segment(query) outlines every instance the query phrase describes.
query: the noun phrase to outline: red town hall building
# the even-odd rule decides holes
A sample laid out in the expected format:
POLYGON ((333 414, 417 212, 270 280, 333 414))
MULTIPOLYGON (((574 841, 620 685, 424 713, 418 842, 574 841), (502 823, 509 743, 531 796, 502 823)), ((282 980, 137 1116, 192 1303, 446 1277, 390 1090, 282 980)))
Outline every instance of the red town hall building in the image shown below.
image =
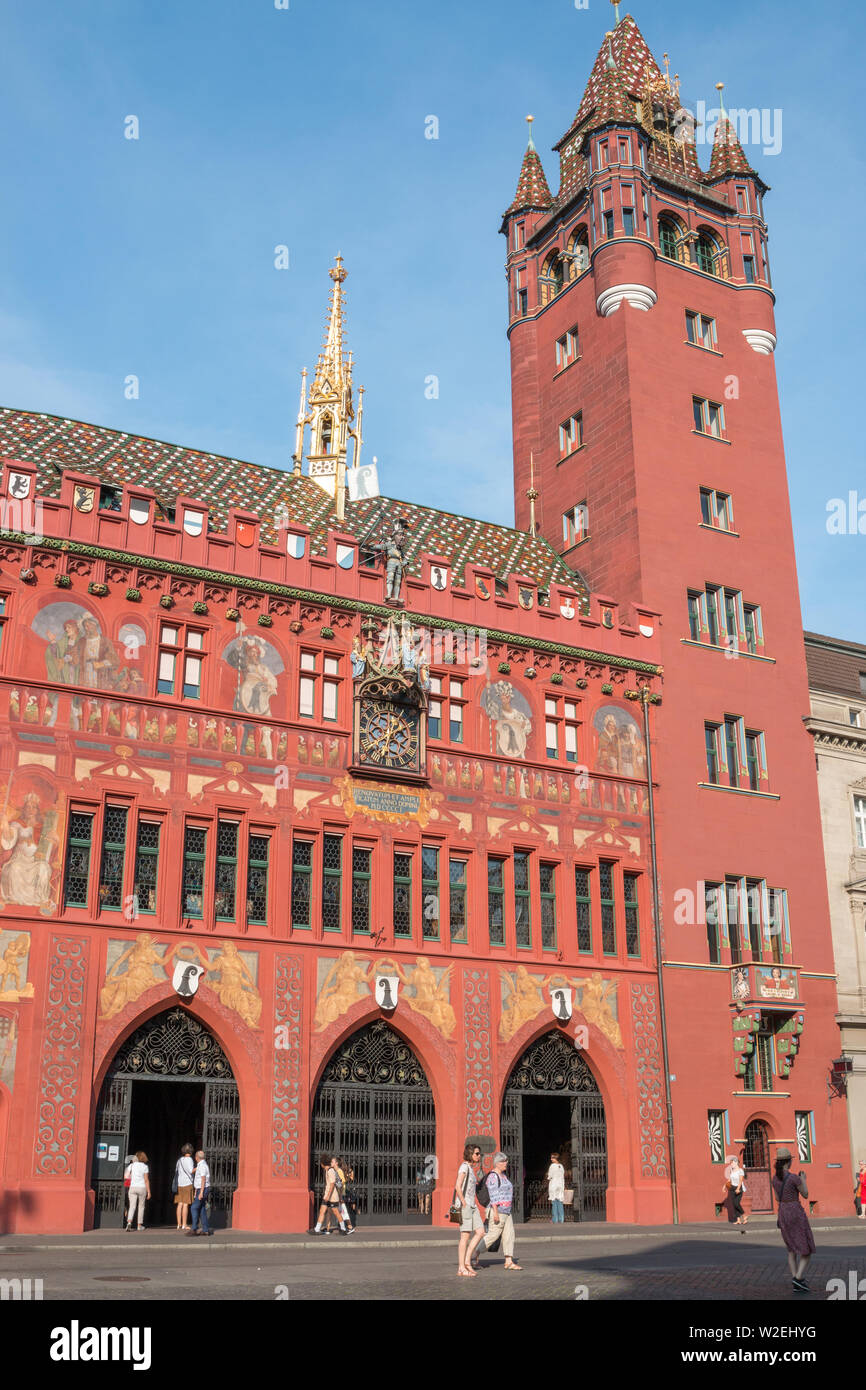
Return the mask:
POLYGON ((361 463, 362 413, 343 339, 345 269, 336 261, 325 342, 300 411, 293 471, 273 470, 50 416, 0 410, 4 529, 0 560, 0 1230, 70 1231, 121 1224, 125 1155, 147 1150, 153 1191, 149 1225, 171 1222, 174 1157, 187 1139, 209 1154, 217 1222, 266 1231, 307 1229, 320 1154, 338 1152, 353 1164, 365 1223, 442 1221, 467 1135, 510 1153, 520 1217, 548 1215, 546 1168, 553 1147, 565 1156, 576 1220, 658 1222, 680 1217, 704 1220, 716 1210, 726 1152, 745 1148, 754 1208, 765 1204, 774 1145, 798 1146, 822 1215, 848 1210, 844 1100, 828 1100, 827 1071, 838 1049, 834 979, 813 765, 802 723, 808 703, 775 379, 761 184, 725 124, 704 175, 672 90, 628 16, 604 43, 576 119, 561 143, 562 183, 554 199, 531 141, 507 217, 517 530, 380 497, 361 463))

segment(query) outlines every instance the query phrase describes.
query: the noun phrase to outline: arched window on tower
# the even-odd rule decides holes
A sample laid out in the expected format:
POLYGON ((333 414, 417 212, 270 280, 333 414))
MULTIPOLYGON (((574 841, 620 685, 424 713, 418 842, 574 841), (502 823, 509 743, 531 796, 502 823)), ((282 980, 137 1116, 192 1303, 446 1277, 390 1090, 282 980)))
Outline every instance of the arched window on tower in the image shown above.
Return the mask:
POLYGON ((664 214, 659 220, 658 226, 659 232, 659 246, 662 256, 671 260, 684 261, 683 251, 685 244, 683 239, 684 231, 682 225, 674 217, 664 214))
POLYGON ((569 279, 575 279, 586 271, 590 265, 588 234, 586 225, 581 225, 575 230, 568 244, 569 262, 569 279))
POLYGON ((565 263, 559 251, 554 251, 548 256, 543 264, 540 279, 540 298, 542 305, 547 304, 562 291, 565 281, 565 263))
POLYGON ((321 430, 321 453, 327 455, 332 452, 333 428, 333 421, 330 414, 326 414, 322 417, 321 430))
POLYGON ((695 257, 698 268, 705 273, 721 278, 727 278, 726 261, 727 253, 726 248, 722 247, 714 234, 704 228, 699 230, 698 236, 695 245, 695 257))

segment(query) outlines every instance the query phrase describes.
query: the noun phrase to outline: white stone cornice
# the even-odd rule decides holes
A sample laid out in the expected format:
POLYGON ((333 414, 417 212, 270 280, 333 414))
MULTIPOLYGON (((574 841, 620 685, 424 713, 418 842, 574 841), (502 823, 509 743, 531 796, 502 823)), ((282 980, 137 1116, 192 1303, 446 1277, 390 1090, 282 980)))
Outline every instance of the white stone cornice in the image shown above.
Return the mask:
POLYGON ((597 308, 600 315, 609 316, 615 312, 625 300, 632 308, 647 311, 657 303, 657 293, 648 286, 628 283, 612 286, 600 293, 597 299, 597 308))
POLYGON ((774 352, 777 340, 775 335, 770 331, 762 329, 748 329, 742 331, 749 345, 756 352, 768 356, 774 352))

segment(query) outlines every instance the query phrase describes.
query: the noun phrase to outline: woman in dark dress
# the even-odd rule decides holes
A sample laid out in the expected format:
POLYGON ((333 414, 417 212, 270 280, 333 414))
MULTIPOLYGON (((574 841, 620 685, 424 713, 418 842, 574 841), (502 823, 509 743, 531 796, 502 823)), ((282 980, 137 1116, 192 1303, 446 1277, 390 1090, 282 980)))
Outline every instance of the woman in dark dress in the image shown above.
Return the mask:
POLYGON ((773 1188, 779 1203, 778 1224, 788 1251, 788 1261, 794 1289, 799 1292, 809 1292, 809 1287, 804 1276, 811 1256, 816 1248, 807 1214, 800 1202, 800 1196, 809 1197, 806 1179, 803 1172, 796 1176, 790 1172, 791 1154, 787 1148, 780 1148, 777 1152, 773 1188))

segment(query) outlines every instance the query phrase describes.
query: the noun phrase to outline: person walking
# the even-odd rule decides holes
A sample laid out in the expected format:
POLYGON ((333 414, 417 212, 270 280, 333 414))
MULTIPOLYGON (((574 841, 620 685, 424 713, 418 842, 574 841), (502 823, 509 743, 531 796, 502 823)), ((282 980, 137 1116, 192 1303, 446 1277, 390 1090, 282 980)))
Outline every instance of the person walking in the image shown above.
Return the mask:
POLYGON ((810 1259, 816 1248, 808 1217, 800 1202, 800 1195, 808 1199, 808 1189, 805 1176, 802 1172, 795 1176, 790 1171, 792 1158, 789 1150, 783 1147, 777 1150, 773 1188, 779 1204, 777 1223, 788 1251, 788 1262, 794 1289, 798 1292, 809 1292, 809 1286, 804 1277, 810 1259))
POLYGON ((477 1272, 471 1266, 473 1254, 484 1237, 484 1225, 476 1199, 477 1177, 475 1168, 481 1164, 481 1149, 477 1145, 467 1144, 464 1149, 463 1160, 459 1166, 454 1188, 455 1201, 462 1209, 458 1255, 458 1276, 477 1277, 477 1272))
POLYGON ((147 1156, 144 1151, 138 1151, 126 1171, 125 1176, 129 1178, 129 1206, 126 1230, 131 1231, 137 1216, 137 1230, 145 1230, 144 1223, 145 1201, 151 1199, 151 1194, 147 1156))
POLYGON ((866 1159, 860 1161, 859 1170, 855 1183, 854 1189, 855 1203, 857 1214, 860 1219, 866 1219, 866 1159))
POLYGON ((548 1183, 548 1194, 552 1209, 552 1223, 564 1223, 564 1206, 563 1201, 565 1190, 565 1172, 558 1153, 553 1153, 549 1156, 551 1160, 547 1175, 548 1183))
POLYGON ((730 1155, 726 1157, 725 1180, 725 1195, 723 1204, 727 1210, 729 1223, 738 1225, 740 1232, 744 1234, 748 1218, 745 1214, 742 1204, 742 1197, 745 1192, 745 1173, 735 1155, 730 1155))
POLYGON ((177 1211, 177 1231, 186 1231, 190 1229, 189 1217, 194 1193, 195 1167, 193 1146, 188 1143, 182 1146, 180 1157, 177 1161, 173 1185, 175 1195, 174 1200, 177 1211))
POLYGON ((320 1165, 325 1174, 323 1196, 314 1230, 317 1234, 324 1233, 330 1235, 332 1215, 336 1214, 341 1232, 345 1235, 346 1229, 340 1208, 340 1183, 336 1160, 333 1156, 325 1155, 320 1159, 320 1165))
POLYGON ((514 1261, 515 1232, 512 1214, 513 1194, 513 1185, 506 1174, 508 1159, 504 1153, 499 1152, 494 1155, 492 1171, 487 1175, 487 1188, 490 1199, 488 1214, 488 1230, 485 1239, 485 1248, 489 1251, 500 1239, 506 1270, 519 1270, 523 1268, 514 1261))
POLYGON ((192 1225, 187 1234, 194 1237, 201 1235, 210 1236, 214 1233, 209 1229, 206 1204, 210 1189, 210 1170, 203 1151, 199 1150, 195 1155, 196 1165, 194 1175, 194 1199, 192 1203, 191 1216, 192 1225))
POLYGON ((344 1179, 344 1202, 348 1218, 347 1225, 350 1233, 354 1232, 357 1226, 357 1189, 353 1167, 350 1162, 345 1159, 343 1163, 344 1179))

